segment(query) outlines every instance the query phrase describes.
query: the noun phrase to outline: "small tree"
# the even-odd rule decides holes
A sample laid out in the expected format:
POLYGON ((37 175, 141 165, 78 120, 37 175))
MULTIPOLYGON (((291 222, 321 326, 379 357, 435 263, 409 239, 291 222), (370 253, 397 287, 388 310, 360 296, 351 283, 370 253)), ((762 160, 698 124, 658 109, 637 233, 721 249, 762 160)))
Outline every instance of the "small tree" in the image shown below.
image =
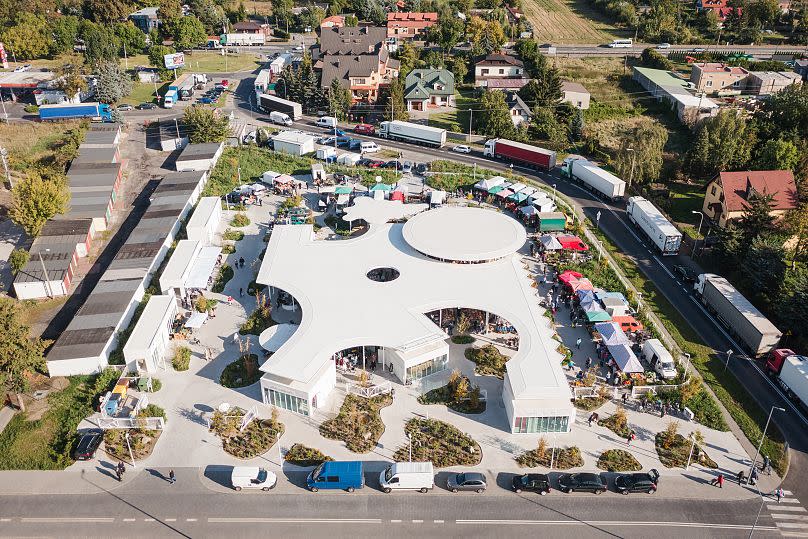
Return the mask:
POLYGON ((454 390, 453 395, 453 399, 455 403, 459 403, 468 398, 469 390, 469 382, 466 377, 462 377, 458 380, 454 390))
POLYGON ((663 432, 663 442, 662 444, 665 449, 669 449, 674 443, 678 434, 679 422, 671 420, 667 424, 665 429, 663 432))
POLYGON ((98 78, 97 91, 97 97, 100 102, 109 104, 118 102, 124 97, 129 95, 132 90, 132 80, 129 75, 125 72, 117 62, 101 61, 96 69, 96 74, 98 78))
POLYGON ((70 194, 63 176, 56 179, 45 179, 38 172, 30 171, 25 179, 17 183, 12 190, 12 208, 10 214, 13 221, 19 225, 31 236, 37 236, 47 220, 58 214, 63 214, 68 210, 70 194))
POLYGON ((469 403, 472 409, 476 410, 480 408, 481 402, 481 390, 479 386, 475 385, 469 393, 469 403))
POLYGON ((455 326, 455 331, 459 334, 466 334, 470 331, 471 323, 469 318, 464 311, 459 316, 455 326))
POLYGON ((627 415, 624 406, 618 406, 615 412, 612 417, 613 419, 615 430, 619 430, 626 429, 628 425, 627 415))
POLYGON ((455 369, 450 375, 448 382, 449 387, 453 392, 459 381, 463 376, 459 370, 455 369))
POLYGON ((13 273, 15 275, 27 264, 30 257, 29 252, 25 250, 20 248, 15 248, 10 254, 8 261, 13 273))
POLYGON ((548 450, 548 446, 547 437, 543 436, 539 438, 537 447, 535 451, 536 453, 536 457, 540 460, 544 459, 548 450))
POLYGON ((206 107, 190 107, 185 109, 184 120, 189 132, 189 139, 191 143, 223 142, 230 134, 229 120, 227 116, 221 114, 216 110, 206 107))

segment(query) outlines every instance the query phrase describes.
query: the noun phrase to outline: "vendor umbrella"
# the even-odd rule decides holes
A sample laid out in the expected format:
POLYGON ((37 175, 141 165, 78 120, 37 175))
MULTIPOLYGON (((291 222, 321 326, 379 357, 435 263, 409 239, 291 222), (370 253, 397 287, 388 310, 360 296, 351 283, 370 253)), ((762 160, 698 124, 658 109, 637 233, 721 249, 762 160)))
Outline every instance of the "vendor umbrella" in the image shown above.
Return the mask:
POLYGON ((519 208, 520 209, 518 210, 526 216, 531 216, 536 215, 539 213, 537 209, 535 207, 531 206, 526 206, 519 208))
POLYGON ((495 194, 505 189, 506 188, 500 185, 496 185, 488 189, 488 193, 491 194, 495 194))
POLYGON ((194 312, 190 316, 186 322, 184 327, 195 329, 202 327, 202 326, 208 317, 207 313, 194 312))
POLYGON ((334 193, 338 195, 347 195, 352 193, 353 191, 353 186, 349 185, 340 185, 335 188, 334 193))
POLYGON ((565 270, 565 271, 561 273, 558 277, 559 281, 569 284, 572 280, 576 280, 584 276, 581 273, 569 270, 565 270))

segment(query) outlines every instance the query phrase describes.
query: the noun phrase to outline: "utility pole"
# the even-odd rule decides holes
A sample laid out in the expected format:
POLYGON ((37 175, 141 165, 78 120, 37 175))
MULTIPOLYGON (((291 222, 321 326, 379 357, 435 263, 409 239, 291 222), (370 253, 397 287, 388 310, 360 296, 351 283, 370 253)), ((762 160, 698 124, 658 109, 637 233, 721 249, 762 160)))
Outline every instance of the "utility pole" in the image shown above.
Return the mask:
POLYGON ((125 61, 125 69, 128 70, 128 60, 126 46, 125 41, 123 41, 123 49, 125 61))
POLYGON ((634 149, 632 148, 627 148, 626 151, 632 152, 632 156, 630 174, 628 189, 630 191, 633 180, 634 167, 635 163, 635 157, 636 153, 634 149))
POLYGON ((178 126, 178 119, 176 118, 174 119, 177 138, 179 139, 181 138, 178 126))
MULTIPOLYGON (((46 293, 49 298, 53 298, 53 292, 50 286, 50 284, 47 270, 43 260, 41 250, 38 254, 41 265, 43 271, 45 288, 46 293)), ((45 249, 46 253, 50 251, 50 249, 45 249)))
POLYGON ((4 119, 7 123, 8 121, 8 114, 5 107, 5 102, 2 95, 2 91, 0 91, 0 104, 2 104, 2 108, 4 119))
POLYGON ((472 132, 472 128, 473 122, 472 123, 473 113, 473 109, 469 107, 469 127, 468 142, 471 143, 472 132))
POLYGON ((13 188, 13 184, 8 165, 8 161, 7 159, 8 155, 8 151, 4 147, 0 147, 0 159, 2 162, 6 179, 10 188, 13 188))

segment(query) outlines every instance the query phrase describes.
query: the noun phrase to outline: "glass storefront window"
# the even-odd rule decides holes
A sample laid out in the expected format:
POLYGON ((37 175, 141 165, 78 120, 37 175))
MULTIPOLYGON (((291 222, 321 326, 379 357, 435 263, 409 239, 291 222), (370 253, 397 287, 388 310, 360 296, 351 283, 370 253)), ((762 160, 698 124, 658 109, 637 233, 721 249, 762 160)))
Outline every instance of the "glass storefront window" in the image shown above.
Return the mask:
POLYGON ((297 413, 307 416, 309 415, 308 402, 304 399, 275 390, 265 388, 265 403, 297 413))
POLYGON ((425 377, 447 369, 448 367, 448 356, 445 354, 425 362, 408 368, 407 367, 406 378, 408 380, 418 380, 425 377))
POLYGON ((569 416, 550 416, 548 417, 516 417, 514 420, 514 433, 520 433, 562 432, 567 432, 568 428, 569 416))

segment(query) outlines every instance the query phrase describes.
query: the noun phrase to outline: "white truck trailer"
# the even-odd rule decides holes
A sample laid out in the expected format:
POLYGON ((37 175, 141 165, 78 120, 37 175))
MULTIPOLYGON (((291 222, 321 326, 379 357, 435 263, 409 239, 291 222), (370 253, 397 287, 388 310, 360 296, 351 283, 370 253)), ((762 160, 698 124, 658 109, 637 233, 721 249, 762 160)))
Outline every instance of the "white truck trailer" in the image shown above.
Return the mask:
POLYGON ((224 44, 228 46, 242 46, 263 45, 265 44, 266 38, 264 34, 240 33, 229 33, 222 36, 224 44))
POLYGON ((626 210, 630 221, 640 229, 656 247, 662 255, 677 255, 681 245, 682 235, 652 203, 639 195, 629 198, 626 210))
POLYGON ((440 148, 446 144, 446 130, 413 123, 395 120, 395 121, 382 121, 376 134, 382 138, 407 142, 440 148))
POLYGON ((785 387, 790 398, 797 400, 808 407, 808 358, 800 355, 791 355, 786 358, 779 376, 780 384, 785 387))
POLYGON ((740 340, 742 344, 753 357, 768 353, 777 348, 782 335, 781 331, 770 321, 747 299, 723 277, 708 273, 699 275, 694 285, 694 289, 701 301, 716 317, 731 335, 740 340))
POLYGON ((570 178, 580 182, 589 189, 597 192, 612 200, 620 199, 625 196, 626 182, 618 177, 593 163, 587 160, 580 158, 568 157, 563 162, 563 169, 570 178))

